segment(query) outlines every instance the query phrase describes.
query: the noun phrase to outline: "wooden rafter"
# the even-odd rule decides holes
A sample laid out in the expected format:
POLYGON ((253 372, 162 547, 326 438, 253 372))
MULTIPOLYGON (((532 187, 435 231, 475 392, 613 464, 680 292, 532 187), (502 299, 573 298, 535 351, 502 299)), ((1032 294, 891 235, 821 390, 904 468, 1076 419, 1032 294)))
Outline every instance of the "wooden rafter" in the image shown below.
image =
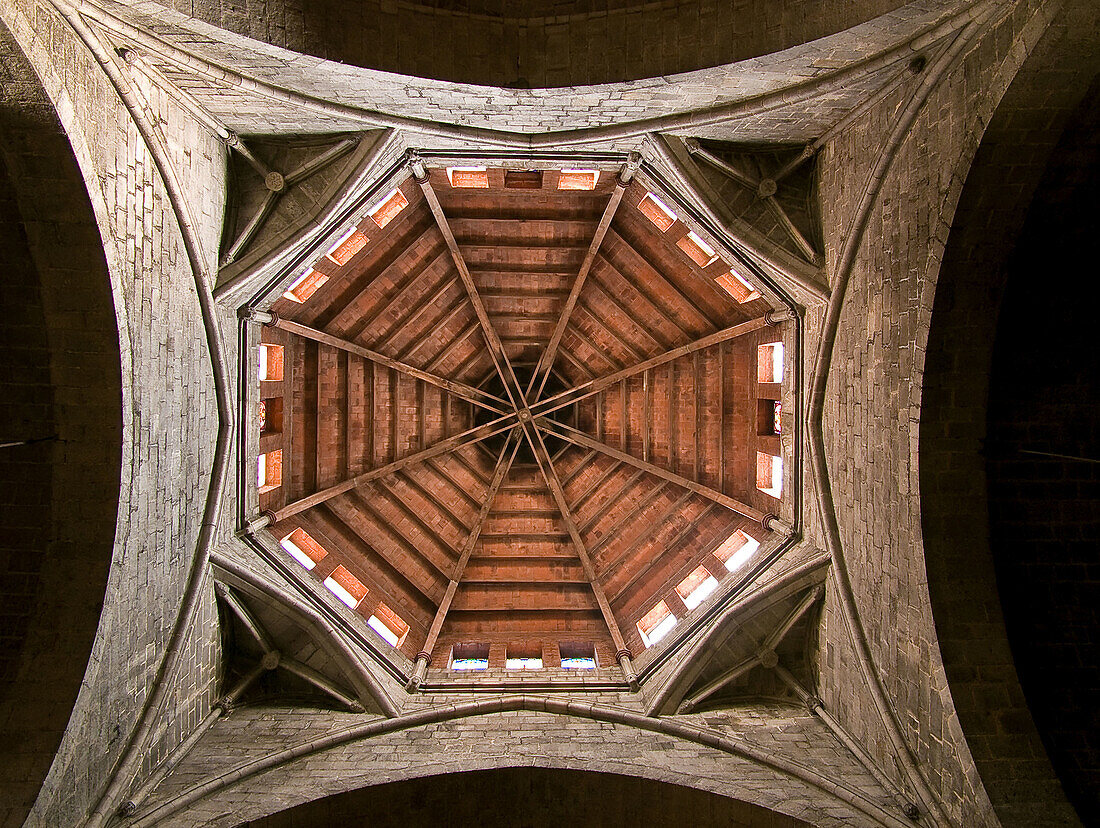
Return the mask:
POLYGON ((499 414, 503 413, 509 408, 506 401, 482 390, 458 381, 446 379, 431 372, 410 365, 354 343, 290 320, 278 319, 273 326, 292 334, 353 354, 438 387, 475 404, 499 414))
POLYGON ((513 427, 516 416, 513 412, 485 424, 468 430, 438 443, 421 451, 403 457, 288 504, 275 512, 276 521, 284 519, 372 481, 384 477, 409 465, 479 442, 513 427))
POLYGON ((758 522, 762 522, 765 517, 764 513, 736 499, 705 485, 683 477, 659 466, 645 461, 600 442, 583 433, 562 424, 540 417, 534 421, 540 430, 583 447, 595 449, 613 458, 636 467, 709 499, 728 509, 758 522))
POLYGON ((633 366, 622 369, 603 377, 590 380, 532 405, 532 415, 542 416, 596 394, 617 383, 635 375, 693 353, 753 332, 762 328, 767 324, 764 318, 755 319, 726 328, 648 359, 633 366))
POLYGON ((434 647, 466 567, 490 514, 493 502, 512 465, 520 443, 520 436, 514 430, 507 438, 497 461, 495 471, 479 513, 463 547, 450 579, 446 592, 438 607, 428 632, 423 648, 424 652, 430 653, 434 647))

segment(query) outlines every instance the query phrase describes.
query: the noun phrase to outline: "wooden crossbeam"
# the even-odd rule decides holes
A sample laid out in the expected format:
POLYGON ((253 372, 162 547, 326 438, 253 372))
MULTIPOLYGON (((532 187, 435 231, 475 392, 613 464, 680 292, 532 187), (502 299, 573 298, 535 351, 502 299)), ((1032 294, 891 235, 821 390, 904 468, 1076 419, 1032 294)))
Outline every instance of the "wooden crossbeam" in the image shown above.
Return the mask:
POLYGON ((290 320, 278 319, 273 326, 298 336, 348 352, 435 386, 465 399, 475 404, 499 414, 504 413, 509 407, 506 401, 482 390, 458 381, 447 379, 425 370, 410 365, 354 343, 290 320))
POLYGON ((507 430, 515 425, 516 415, 511 413, 442 441, 421 451, 403 457, 288 504, 274 513, 277 522, 372 481, 386 476, 407 466, 481 441, 507 430))
POLYGON ((579 431, 551 420, 539 417, 534 422, 539 429, 580 446, 597 450, 615 459, 633 466, 709 499, 730 510, 762 524, 764 513, 734 498, 696 481, 691 480, 654 464, 645 461, 600 442, 579 431))

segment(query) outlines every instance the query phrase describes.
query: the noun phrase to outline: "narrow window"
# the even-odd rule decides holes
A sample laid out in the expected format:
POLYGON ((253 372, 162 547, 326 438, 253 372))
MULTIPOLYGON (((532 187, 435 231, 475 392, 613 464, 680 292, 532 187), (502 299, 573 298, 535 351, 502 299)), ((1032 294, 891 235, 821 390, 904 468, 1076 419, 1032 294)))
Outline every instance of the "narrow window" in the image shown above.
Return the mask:
POLYGON ((783 373, 783 344, 778 342, 758 346, 758 383, 774 383, 782 381, 783 373))
POLYGON ((410 627, 384 603, 380 603, 368 620, 368 625, 392 646, 397 647, 402 643, 410 627))
POLYGON ((504 174, 504 185, 507 188, 522 189, 541 189, 543 181, 543 172, 540 170, 506 170, 504 174))
POLYGON ((284 353, 283 345, 261 344, 259 350, 258 376, 260 380, 269 381, 281 381, 283 377, 284 353))
POLYGON ((353 609, 360 603, 369 590, 349 571, 340 564, 329 577, 324 580, 324 585, 342 602, 353 609))
POLYGON ((309 269, 290 285, 283 294, 283 298, 298 303, 303 303, 307 300, 323 285, 327 282, 329 277, 313 269, 309 269))
POLYGON ((772 413, 773 417, 773 430, 776 435, 782 434, 782 405, 780 401, 776 400, 773 403, 772 413))
POLYGON ((782 476, 783 466, 781 457, 757 452, 757 488, 766 493, 776 498, 780 497, 782 490, 782 476))
POLYGON ((718 586, 718 582, 704 566, 700 566, 691 573, 676 587, 676 591, 688 609, 693 609, 705 600, 718 586))
POLYGON ((683 251, 697 264, 702 268, 708 266, 718 258, 713 248, 694 232, 690 230, 687 235, 677 242, 677 246, 683 251))
POLYGON ((400 190, 394 189, 389 193, 374 207, 367 213, 380 228, 385 228, 408 204, 408 200, 400 190))
POLYGON ((266 454, 262 454, 258 456, 257 479, 258 489, 260 493, 271 491, 281 486, 282 470, 282 450, 276 450, 266 454))
POLYGON ((724 541, 713 553, 717 558, 723 562, 727 570, 732 572, 744 565, 752 556, 759 546, 759 542, 750 537, 741 530, 737 530, 724 541))
POLYGON ((364 248, 368 240, 367 236, 360 231, 354 224, 340 236, 325 255, 337 265, 344 265, 360 251, 364 248))
POLYGON ((487 171, 485 167, 451 167, 446 170, 452 188, 489 188, 487 171))
POLYGON ((327 551, 322 547, 302 528, 297 528, 279 542, 283 549, 308 570, 313 570, 318 563, 328 555, 327 551))
POLYGON ((484 670, 488 668, 489 647, 488 643, 465 643, 463 644, 456 644, 452 647, 450 668, 456 670, 484 670))
POLYGON ((259 408, 260 430, 261 435, 281 433, 283 422, 283 397, 274 397, 259 401, 259 408))
POLYGON ((595 669, 597 665, 595 655, 594 645, 589 642, 560 642, 559 647, 562 669, 595 669))
POLYGON ((638 622, 637 626, 646 647, 652 646, 661 640, 677 623, 677 619, 668 608, 666 602, 662 601, 655 606, 638 622))
POLYGON ((543 663, 540 650, 525 647, 515 648, 509 646, 506 659, 506 668, 514 670, 517 669, 542 669, 543 663))
POLYGON ((740 303, 745 303, 760 298, 760 294, 752 284, 736 270, 731 268, 729 272, 717 278, 717 283, 740 303))
POLYGON ((559 175, 558 190, 593 190, 598 180, 599 170, 573 169, 563 169, 559 175))
POLYGON ((652 193, 648 193, 639 204, 640 211, 662 232, 666 231, 676 222, 676 214, 666 205, 652 193))

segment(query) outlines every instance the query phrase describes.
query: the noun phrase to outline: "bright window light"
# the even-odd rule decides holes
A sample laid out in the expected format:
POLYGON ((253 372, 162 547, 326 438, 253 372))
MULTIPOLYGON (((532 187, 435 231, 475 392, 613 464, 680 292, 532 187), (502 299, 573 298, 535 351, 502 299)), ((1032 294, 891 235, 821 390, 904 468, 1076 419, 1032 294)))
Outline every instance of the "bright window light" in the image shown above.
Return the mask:
POLYGON ((482 643, 465 643, 452 645, 450 668, 457 670, 484 670, 488 668, 489 645, 482 643))
POLYGON ((400 190, 394 188, 368 212, 369 217, 382 229, 399 214, 408 204, 408 200, 400 190))
POLYGON ((677 620, 668 608, 666 602, 662 601, 655 606, 638 622, 637 626, 645 646, 649 647, 661 640, 676 624, 677 620))
POLYGON ((327 552, 299 527, 280 541, 281 546, 297 561, 308 570, 313 570, 318 562, 326 556, 327 552))
POLYGON ((262 343, 259 347, 258 378, 265 381, 281 381, 283 377, 283 346, 262 343))
POLYGON ((595 669, 596 666, 595 659, 591 657, 571 657, 561 659, 561 666, 565 669, 595 669))
POLYGON ((322 286, 328 281, 328 276, 310 268, 291 284, 283 294, 284 298, 300 304, 308 299, 322 286))
POLYGON ((689 610, 693 609, 705 600, 718 586, 718 582, 705 567, 700 566, 685 578, 675 589, 689 610))
POLYGON ((453 188, 489 188, 487 169, 483 167, 451 167, 446 170, 449 182, 453 188))
POLYGON ((376 615, 371 615, 367 622, 370 627, 392 646, 397 647, 400 639, 397 634, 393 631, 381 620, 376 615))
POLYGON ((360 603, 367 593, 367 588, 342 565, 336 567, 332 574, 324 580, 324 585, 342 602, 353 609, 360 603))
POLYGON ((765 383, 781 382, 783 375, 783 345, 780 341, 759 346, 758 351, 758 382, 765 383))
POLYGON ((599 170, 573 169, 563 169, 559 175, 558 190, 593 190, 598 180, 599 170))
POLYGON ((759 542, 750 537, 741 530, 737 530, 715 550, 714 555, 723 562, 727 570, 731 572, 737 570, 750 559, 759 546, 759 542))
POLYGON ((337 265, 344 265, 360 251, 366 244, 368 240, 366 236, 358 230, 357 226, 353 225, 339 237, 325 255, 337 265))
POLYGON ((281 486, 282 470, 282 450, 275 451, 259 455, 257 465, 257 485, 260 493, 270 491, 281 486))
POLYGON ((488 668, 488 658, 456 658, 452 660, 451 669, 460 670, 483 670, 488 668))
POLYGON ((543 665, 543 660, 539 657, 510 657, 506 659, 506 669, 542 669, 543 665))
POLYGON ((780 497, 782 490, 782 480, 783 466, 781 457, 757 452, 757 488, 766 493, 776 498, 780 497))
POLYGON ((663 202, 652 193, 648 193, 639 204, 640 211, 663 232, 668 230, 676 221, 676 214, 663 202))
POLYGON ((735 269, 731 268, 729 272, 717 278, 717 283, 740 303, 745 303, 760 298, 760 293, 752 284, 735 269))
POLYGON ((682 250, 697 264, 701 267, 706 267, 717 260, 718 256, 712 247, 693 231, 689 231, 687 235, 677 242, 678 247, 682 250))

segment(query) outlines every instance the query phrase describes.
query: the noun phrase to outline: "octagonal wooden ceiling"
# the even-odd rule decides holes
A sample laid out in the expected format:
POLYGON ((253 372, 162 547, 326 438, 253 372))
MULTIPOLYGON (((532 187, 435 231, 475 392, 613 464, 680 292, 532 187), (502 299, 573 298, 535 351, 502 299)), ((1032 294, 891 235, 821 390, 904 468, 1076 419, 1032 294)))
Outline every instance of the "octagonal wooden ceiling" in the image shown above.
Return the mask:
POLYGON ((492 645, 493 659, 526 652, 555 667, 563 642, 577 652, 593 647, 600 665, 614 665, 617 652, 646 649, 638 624, 660 602, 681 619, 688 611, 676 587, 701 566, 721 581, 731 534, 763 541, 762 519, 779 501, 757 487, 757 454, 779 455, 779 437, 770 431, 778 384, 758 382, 757 348, 780 339, 779 330, 765 325, 766 301, 733 283, 734 295, 720 285, 731 266, 691 240, 688 226, 655 210, 641 182, 624 183, 605 170, 592 189, 560 189, 572 179, 561 170, 468 173, 429 169, 424 180, 407 179, 297 286, 272 306, 280 321, 263 329, 263 342, 284 347, 284 378, 260 383, 269 407, 260 452, 282 451, 281 485, 261 488, 260 506, 277 515, 271 531, 278 539, 293 535, 315 561, 314 575, 334 579, 352 593, 359 614, 388 622, 406 655, 431 652, 433 666, 447 667, 454 644, 492 645))

